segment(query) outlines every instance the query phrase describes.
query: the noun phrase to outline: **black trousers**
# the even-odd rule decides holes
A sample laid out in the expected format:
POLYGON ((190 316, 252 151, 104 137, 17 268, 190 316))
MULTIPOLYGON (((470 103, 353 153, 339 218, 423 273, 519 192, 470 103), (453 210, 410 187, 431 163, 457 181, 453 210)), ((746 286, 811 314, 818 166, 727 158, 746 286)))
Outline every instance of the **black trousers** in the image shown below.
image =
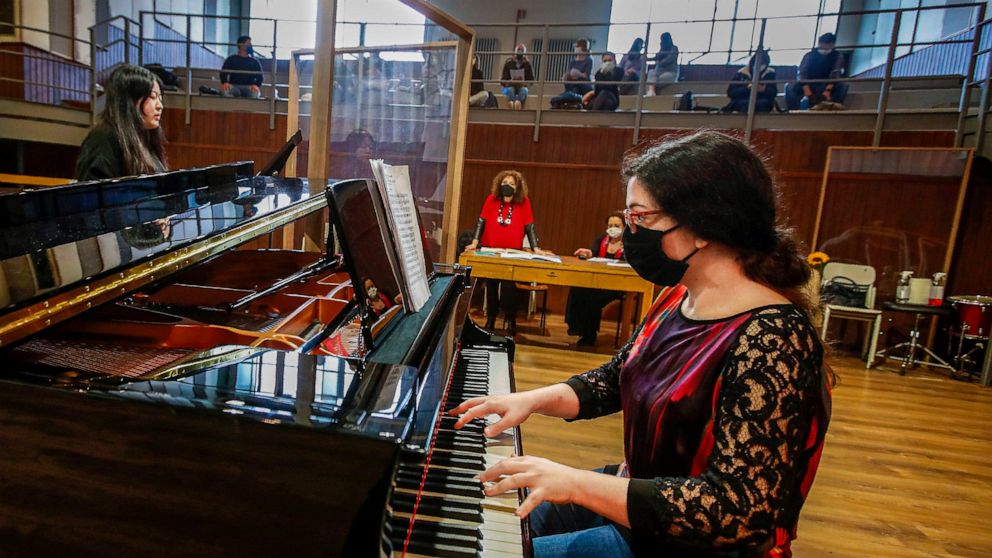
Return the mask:
POLYGON ((582 337, 596 337, 600 327, 602 310, 607 304, 622 297, 623 292, 579 287, 574 287, 570 289, 566 307, 565 319, 570 331, 574 331, 578 335, 582 337))
POLYGON ((515 285, 514 281, 494 279, 485 279, 486 291, 486 306, 487 318, 493 321, 501 309, 505 319, 509 322, 515 322, 517 313, 523 293, 515 285))

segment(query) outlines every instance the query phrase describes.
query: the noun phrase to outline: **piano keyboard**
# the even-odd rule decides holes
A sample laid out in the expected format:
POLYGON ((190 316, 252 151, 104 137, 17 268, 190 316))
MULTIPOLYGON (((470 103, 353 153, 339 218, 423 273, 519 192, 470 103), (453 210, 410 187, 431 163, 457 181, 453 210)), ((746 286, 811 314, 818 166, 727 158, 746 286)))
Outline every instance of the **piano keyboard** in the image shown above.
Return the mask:
MULTIPOLYGON (((514 512, 520 501, 516 493, 485 497, 480 481, 474 479, 481 471, 516 453, 518 429, 506 432, 495 438, 487 438, 482 431, 488 422, 478 418, 459 430, 454 430, 455 418, 444 415, 441 420, 406 556, 411 558, 428 557, 459 558, 507 558, 524 556, 522 524, 514 512)), ((509 357, 506 352, 475 347, 461 349, 443 413, 472 397, 511 393, 509 357)), ((392 501, 391 538, 395 557, 401 554, 423 473, 423 466, 413 464, 400 466, 392 501)))

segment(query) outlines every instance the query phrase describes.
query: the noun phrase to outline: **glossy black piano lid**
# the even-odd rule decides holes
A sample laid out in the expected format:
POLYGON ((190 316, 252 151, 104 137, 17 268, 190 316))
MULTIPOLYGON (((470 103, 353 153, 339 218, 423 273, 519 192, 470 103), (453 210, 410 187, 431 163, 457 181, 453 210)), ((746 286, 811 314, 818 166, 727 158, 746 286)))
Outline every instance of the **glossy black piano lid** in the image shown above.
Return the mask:
POLYGON ((264 217, 310 197, 303 179, 251 177, 251 163, 237 163, 127 179, 91 182, 28 192, 0 197, 0 313, 28 304, 44 295, 49 295, 87 280, 125 269, 150 258, 222 232, 245 221, 264 217))
POLYGON ((417 379, 416 369, 403 366, 371 364, 361 370, 356 360, 275 350, 259 350, 250 356, 212 365, 180 378, 161 381, 136 381, 103 390, 90 390, 95 394, 102 393, 112 397, 187 408, 210 409, 272 424, 290 424, 309 427, 338 426, 380 438, 400 440, 405 437, 413 418, 417 379))

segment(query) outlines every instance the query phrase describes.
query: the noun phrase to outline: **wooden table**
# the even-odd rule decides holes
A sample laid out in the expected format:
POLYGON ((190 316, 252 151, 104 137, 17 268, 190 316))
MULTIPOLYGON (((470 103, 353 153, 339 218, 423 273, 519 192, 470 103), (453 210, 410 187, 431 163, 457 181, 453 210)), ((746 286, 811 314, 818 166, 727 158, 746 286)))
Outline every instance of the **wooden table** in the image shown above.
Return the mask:
MULTIPOLYGON (((604 263, 595 263, 568 256, 561 256, 561 263, 538 260, 531 260, 504 258, 498 255, 484 254, 477 252, 465 252, 459 258, 459 264, 472 267, 472 277, 508 280, 524 283, 534 283, 575 287, 583 287, 639 293, 638 321, 642 321, 653 303, 655 286, 637 275, 629 266, 611 266, 604 263)), ((624 304, 624 315, 620 317, 621 323, 621 339, 626 340, 630 335, 631 312, 633 305, 624 304)))

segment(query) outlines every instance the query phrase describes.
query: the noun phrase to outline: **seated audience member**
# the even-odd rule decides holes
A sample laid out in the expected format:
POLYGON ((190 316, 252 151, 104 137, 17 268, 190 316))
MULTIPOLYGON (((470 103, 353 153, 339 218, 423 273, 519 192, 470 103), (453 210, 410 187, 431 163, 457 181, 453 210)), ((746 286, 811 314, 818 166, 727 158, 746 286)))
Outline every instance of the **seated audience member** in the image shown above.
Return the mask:
POLYGON ((515 54, 506 60, 501 75, 501 85, 511 109, 522 110, 528 94, 528 84, 534 80, 533 70, 530 62, 525 55, 526 47, 521 43, 515 46, 515 54))
POLYGON ((841 82, 826 82, 806 83, 806 80, 823 80, 840 78, 844 75, 845 60, 844 55, 835 49, 836 39, 834 33, 825 33, 819 38, 817 47, 804 55, 799 68, 799 81, 786 87, 786 97, 787 105, 790 110, 805 109, 819 110, 828 109, 842 109, 848 88, 848 84, 841 82))
POLYGON ((621 95, 633 95, 638 93, 639 82, 642 70, 642 53, 644 46, 644 40, 638 37, 633 42, 628 53, 625 54, 620 63, 620 67, 623 73, 622 81, 627 82, 619 87, 619 91, 621 95))
MULTIPOLYGON (((579 287, 570 288, 565 315, 569 335, 579 335, 578 346, 595 345, 603 308, 612 301, 621 298, 622 292, 579 287)), ((624 226, 622 213, 616 212, 608 216, 606 232, 598 236, 593 243, 591 248, 581 248, 575 251, 574 255, 583 258, 595 257, 617 259, 623 259, 623 246, 622 235, 624 226)))
POLYGON ((670 33, 666 32, 661 34, 661 42, 660 49, 656 54, 654 58, 654 67, 648 72, 648 95, 653 95, 660 91, 669 84, 677 81, 679 76, 679 65, 678 61, 679 53, 678 47, 674 43, 670 33))
MULTIPOLYGON (((763 81, 772 81, 776 79, 775 69, 769 66, 770 58, 766 51, 760 51, 752 56, 747 66, 743 67, 736 72, 727 90, 727 95, 731 100, 721 111, 726 112, 747 112, 750 100, 753 73, 756 59, 760 60, 758 65, 759 79, 763 81)), ((755 108, 756 112, 771 112, 775 105, 775 100, 777 93, 777 85, 773 83, 759 83, 755 108)))
POLYGON ((615 111, 619 105, 619 83, 623 77, 623 70, 616 66, 615 54, 607 51, 602 58, 602 65, 595 75, 595 89, 587 93, 583 99, 583 103, 591 110, 604 111, 615 111))
POLYGON ((470 89, 469 106, 476 107, 488 107, 495 106, 495 98, 492 93, 485 89, 484 76, 479 63, 479 59, 477 54, 473 54, 473 63, 470 89))
POLYGON ((260 63, 253 56, 253 52, 250 36, 244 35, 237 38, 238 53, 228 57, 223 64, 220 75, 221 83, 221 95, 228 97, 261 98, 262 71, 260 63))
POLYGON ((582 101, 584 95, 593 89, 589 83, 592 72, 592 61, 588 54, 588 40, 581 39, 576 42, 575 49, 575 54, 562 78, 565 90, 562 94, 555 96, 551 101, 552 108, 562 108, 563 104, 571 102, 577 105, 582 101))

